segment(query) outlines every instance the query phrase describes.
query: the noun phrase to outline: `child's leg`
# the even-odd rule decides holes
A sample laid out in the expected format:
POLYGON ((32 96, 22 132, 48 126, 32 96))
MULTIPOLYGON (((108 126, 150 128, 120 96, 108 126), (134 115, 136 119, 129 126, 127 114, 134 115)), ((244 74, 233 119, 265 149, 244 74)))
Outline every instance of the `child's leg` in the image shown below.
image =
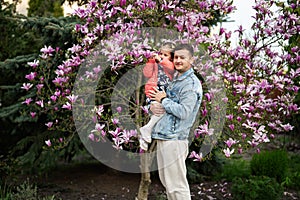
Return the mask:
POLYGON ((148 144, 144 139, 140 138, 139 139, 139 145, 141 149, 147 151, 148 149, 148 144))
POLYGON ((146 151, 148 150, 148 143, 151 143, 152 139, 151 136, 152 130, 154 126, 159 120, 163 115, 158 116, 154 115, 152 115, 149 122, 144 126, 140 128, 141 136, 140 140, 139 138, 140 148, 146 151))
MULTIPOLYGON (((140 147, 142 149, 146 151, 148 150, 148 143, 151 143, 151 136, 152 130, 154 126, 160 119, 163 115, 158 115, 160 116, 154 115, 153 114, 150 118, 150 121, 144 126, 140 128, 141 136, 139 139, 140 147)), ((149 98, 149 102, 154 103, 159 103, 155 101, 150 101, 150 99, 149 98)))
POLYGON ((144 139, 146 142, 151 143, 151 136, 152 130, 155 124, 160 120, 163 115, 155 116, 157 115, 152 115, 149 122, 144 126, 140 128, 141 135, 142 139, 144 139))

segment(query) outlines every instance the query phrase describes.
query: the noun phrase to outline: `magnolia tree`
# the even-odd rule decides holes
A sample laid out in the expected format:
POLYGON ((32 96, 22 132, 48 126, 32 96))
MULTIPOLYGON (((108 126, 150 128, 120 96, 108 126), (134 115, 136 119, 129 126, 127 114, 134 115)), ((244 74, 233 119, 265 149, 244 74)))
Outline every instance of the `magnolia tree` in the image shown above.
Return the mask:
MULTIPOLYGON (((288 39, 300 31, 299 18, 293 11, 300 5, 294 4, 288 5, 278 1, 256 1, 252 36, 245 37, 243 26, 238 26, 236 31, 231 32, 221 27, 218 33, 211 33, 209 25, 216 23, 234 10, 231 1, 222 0, 174 1, 128 1, 124 0, 116 1, 112 0, 99 3, 92 1, 84 7, 77 8, 74 13, 84 23, 74 26, 74 33, 78 35, 78 43, 66 51, 49 46, 42 47, 40 57, 27 64, 32 68, 32 72, 26 76, 28 82, 22 85, 25 90, 36 90, 36 96, 24 99, 23 103, 31 107, 30 115, 34 117, 40 113, 47 113, 48 117, 44 124, 51 130, 63 132, 59 138, 50 138, 45 142, 48 147, 64 147, 77 132, 89 151, 102 161, 109 159, 112 154, 117 154, 117 158, 129 157, 133 160, 139 156, 148 153, 140 151, 138 144, 139 128, 146 121, 148 111, 144 104, 143 86, 145 82, 141 69, 152 53, 156 51, 163 42, 170 41, 175 43, 184 42, 192 44, 195 50, 196 61, 194 68, 202 82, 205 92, 196 126, 192 130, 190 159, 202 162, 217 143, 227 158, 236 153, 242 153, 244 149, 255 148, 259 153, 259 145, 275 138, 276 134, 291 131, 294 127, 285 121, 292 113, 299 111, 298 106, 292 102, 299 89, 292 81, 300 75, 300 69, 294 70, 288 66, 300 64, 299 46, 292 46, 290 52, 285 51, 288 39), (237 34, 238 46, 232 46, 231 37, 237 34), (54 63, 60 57, 66 58, 62 63, 54 63), (107 155, 100 155, 94 152, 101 152, 107 155), (116 151, 111 151, 108 146, 116 151)), ((121 170, 130 171, 131 167, 121 170)), ((149 172, 148 168, 141 172, 149 172)))

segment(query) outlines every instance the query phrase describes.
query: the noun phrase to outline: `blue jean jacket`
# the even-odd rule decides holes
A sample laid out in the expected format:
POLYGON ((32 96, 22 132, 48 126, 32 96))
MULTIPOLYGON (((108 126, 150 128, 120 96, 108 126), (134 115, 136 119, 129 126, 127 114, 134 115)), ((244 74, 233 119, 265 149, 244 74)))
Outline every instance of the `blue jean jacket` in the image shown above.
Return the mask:
POLYGON ((167 94, 167 98, 163 99, 162 104, 166 112, 160 120, 156 124, 152 131, 152 138, 156 139, 165 140, 186 140, 189 136, 190 130, 193 125, 199 109, 201 103, 202 97, 202 88, 201 84, 199 80, 194 73, 194 71, 192 68, 180 75, 179 77, 175 77, 168 87, 166 92, 167 94))

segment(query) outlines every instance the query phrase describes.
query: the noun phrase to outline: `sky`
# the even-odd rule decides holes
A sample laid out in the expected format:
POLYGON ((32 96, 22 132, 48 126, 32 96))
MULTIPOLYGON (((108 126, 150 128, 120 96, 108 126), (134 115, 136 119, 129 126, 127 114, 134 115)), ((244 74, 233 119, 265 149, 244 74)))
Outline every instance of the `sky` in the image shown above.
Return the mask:
POLYGON ((241 24, 246 27, 246 26, 250 26, 254 20, 251 16, 253 16, 255 13, 254 9, 252 9, 252 6, 256 5, 255 4, 254 0, 234 0, 233 3, 234 6, 236 6, 237 10, 229 16, 235 22, 230 22, 222 24, 225 26, 228 26, 228 28, 235 27, 233 28, 237 28, 237 26, 241 24))
MULTIPOLYGON (((251 17, 255 15, 255 12, 253 8, 251 7, 255 5, 255 1, 253 0, 234 0, 233 3, 233 4, 236 8, 237 9, 233 13, 228 16, 230 21, 232 20, 232 22, 231 22, 222 23, 222 27, 232 31, 232 32, 237 29, 241 24, 245 30, 245 32, 247 36, 251 35, 251 25, 253 24, 254 20, 255 19, 251 17)), ((234 45, 236 41, 236 36, 235 38, 233 34, 232 37, 232 41, 234 45)))

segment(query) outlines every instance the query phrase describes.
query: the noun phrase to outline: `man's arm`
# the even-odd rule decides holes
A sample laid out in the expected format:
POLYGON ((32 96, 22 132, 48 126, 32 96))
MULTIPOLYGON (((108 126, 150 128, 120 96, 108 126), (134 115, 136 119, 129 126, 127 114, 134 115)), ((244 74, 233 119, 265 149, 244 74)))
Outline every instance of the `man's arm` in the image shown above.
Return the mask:
POLYGON ((168 114, 169 113, 170 113, 178 118, 183 119, 184 119, 188 118, 191 113, 192 113, 195 106, 198 102, 198 96, 195 91, 193 91, 189 90, 191 91, 186 91, 180 94, 179 99, 180 97, 179 103, 175 102, 168 98, 166 98, 162 101, 162 105, 168 114))
POLYGON ((184 119, 188 117, 192 112, 195 106, 198 101, 198 95, 194 90, 190 90, 184 91, 179 94, 179 103, 175 102, 169 98, 166 97, 166 93, 163 91, 158 91, 158 90, 154 88, 154 90, 150 92, 151 97, 152 95, 152 100, 155 100, 161 103, 166 112, 171 114, 177 117, 177 118, 184 119))

